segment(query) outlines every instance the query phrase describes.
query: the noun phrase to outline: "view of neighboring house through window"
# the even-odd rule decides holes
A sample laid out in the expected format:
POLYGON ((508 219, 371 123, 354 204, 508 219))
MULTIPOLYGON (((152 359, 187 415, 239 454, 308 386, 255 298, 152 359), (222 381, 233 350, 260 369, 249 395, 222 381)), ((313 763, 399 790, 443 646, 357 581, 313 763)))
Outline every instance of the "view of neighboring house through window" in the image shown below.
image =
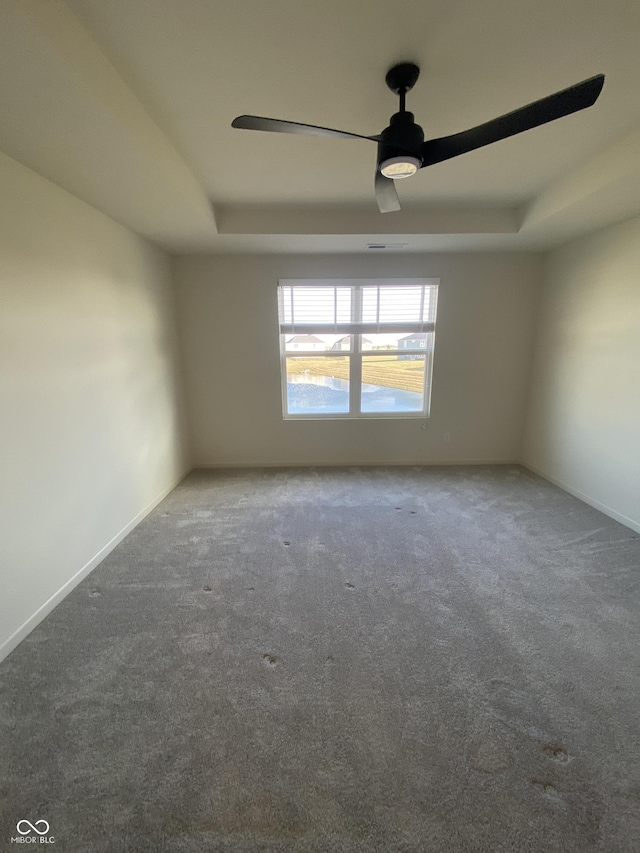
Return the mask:
POLYGON ((282 280, 278 288, 283 406, 284 418, 427 417, 429 412, 438 284, 436 279, 362 280, 282 280))

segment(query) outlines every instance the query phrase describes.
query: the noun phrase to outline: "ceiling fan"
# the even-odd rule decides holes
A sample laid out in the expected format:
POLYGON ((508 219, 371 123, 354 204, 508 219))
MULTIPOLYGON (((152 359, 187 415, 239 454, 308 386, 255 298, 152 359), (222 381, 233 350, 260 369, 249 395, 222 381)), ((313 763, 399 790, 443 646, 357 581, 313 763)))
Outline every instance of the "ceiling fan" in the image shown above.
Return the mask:
POLYGON ((378 144, 377 162, 375 176, 375 192, 379 210, 383 213, 401 210, 394 181, 411 176, 421 168, 438 163, 592 106, 598 98, 604 83, 604 75, 598 75, 512 112, 460 133, 425 141, 423 129, 414 122, 414 115, 405 109, 406 94, 413 88, 421 71, 414 63, 402 63, 390 68, 385 79, 390 90, 399 96, 399 111, 391 117, 389 126, 378 135, 368 136, 318 126, 242 114, 233 120, 232 127, 253 130, 321 136, 336 138, 372 140, 378 144))

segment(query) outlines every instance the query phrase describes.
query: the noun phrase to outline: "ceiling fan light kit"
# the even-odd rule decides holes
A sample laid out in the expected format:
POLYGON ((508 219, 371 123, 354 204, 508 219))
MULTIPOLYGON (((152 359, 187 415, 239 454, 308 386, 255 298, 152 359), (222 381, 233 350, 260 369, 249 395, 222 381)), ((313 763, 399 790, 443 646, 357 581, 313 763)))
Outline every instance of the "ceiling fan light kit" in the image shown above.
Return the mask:
POLYGON ((421 166, 420 158, 407 156, 396 156, 390 157, 382 161, 379 166, 380 170, 386 178, 401 179, 414 175, 421 166))
POLYGON ((231 124, 234 128, 321 136, 335 138, 364 139, 376 142, 378 146, 374 186, 378 208, 383 213, 401 210, 394 181, 414 175, 418 170, 501 140, 589 107, 595 103, 604 85, 604 75, 597 75, 573 86, 471 129, 449 136, 425 141, 423 129, 414 121, 414 115, 405 108, 406 94, 412 89, 419 77, 420 69, 414 63, 402 63, 391 67, 385 78, 386 84, 393 93, 399 96, 399 110, 391 117, 389 126, 377 135, 369 136, 312 125, 247 115, 238 116, 231 124))

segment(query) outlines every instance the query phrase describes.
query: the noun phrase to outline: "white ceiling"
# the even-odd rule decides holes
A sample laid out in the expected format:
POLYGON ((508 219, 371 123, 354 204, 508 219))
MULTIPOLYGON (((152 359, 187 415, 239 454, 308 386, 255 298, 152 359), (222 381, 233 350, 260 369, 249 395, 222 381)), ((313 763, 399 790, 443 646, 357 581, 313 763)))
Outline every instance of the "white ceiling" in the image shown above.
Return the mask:
POLYGON ((362 251, 367 241, 403 238, 409 251, 448 248, 541 248, 640 212, 640 2, 627 0, 365 0, 69 0, 2 0, 0 7, 0 150, 171 251, 362 251), (373 193, 374 143, 241 131, 229 127, 236 114, 251 113, 372 134, 382 131, 398 103, 383 81, 389 66, 404 59, 416 62, 423 71, 407 102, 429 139, 463 130, 597 74, 606 74, 605 90, 593 108, 430 168, 398 184, 403 212, 379 215, 373 193))

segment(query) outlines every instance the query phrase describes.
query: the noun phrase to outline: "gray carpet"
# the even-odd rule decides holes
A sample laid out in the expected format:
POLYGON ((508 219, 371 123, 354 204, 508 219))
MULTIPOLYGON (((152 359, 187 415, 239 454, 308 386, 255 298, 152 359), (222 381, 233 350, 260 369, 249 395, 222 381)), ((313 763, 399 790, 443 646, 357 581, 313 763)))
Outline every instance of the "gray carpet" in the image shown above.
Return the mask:
POLYGON ((238 853, 417 853, 525 851, 575 853, 640 851, 640 536, 520 468, 504 467, 193 472, 0 666, 2 747, 0 849, 11 849, 17 820, 48 820, 57 851, 108 853, 151 851, 238 853))

